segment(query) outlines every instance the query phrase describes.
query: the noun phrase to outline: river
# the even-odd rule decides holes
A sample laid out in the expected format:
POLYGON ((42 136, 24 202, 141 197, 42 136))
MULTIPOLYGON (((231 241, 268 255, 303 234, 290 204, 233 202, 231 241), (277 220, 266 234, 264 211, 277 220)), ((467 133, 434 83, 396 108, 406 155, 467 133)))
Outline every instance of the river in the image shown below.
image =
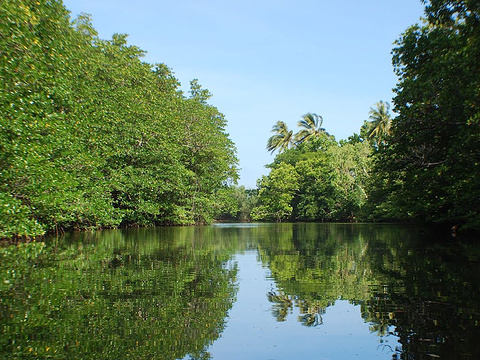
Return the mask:
POLYGON ((442 237, 429 228, 386 224, 299 224, 220 224, 198 227, 168 227, 112 230, 72 233, 38 242, 2 248, 0 254, 2 277, 0 287, 0 358, 5 359, 215 359, 451 359, 480 359, 480 242, 463 243, 448 237, 442 237))

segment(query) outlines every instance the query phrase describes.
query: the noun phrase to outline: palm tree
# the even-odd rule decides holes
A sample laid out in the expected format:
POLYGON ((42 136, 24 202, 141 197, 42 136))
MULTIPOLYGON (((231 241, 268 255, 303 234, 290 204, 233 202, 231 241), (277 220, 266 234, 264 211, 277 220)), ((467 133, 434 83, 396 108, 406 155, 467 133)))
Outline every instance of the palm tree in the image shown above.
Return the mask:
POLYGON ((370 132, 369 137, 374 139, 377 145, 381 143, 385 143, 386 137, 391 134, 391 129, 392 119, 389 113, 390 109, 390 104, 381 101, 376 103, 376 109, 370 108, 369 115, 370 122, 372 130, 370 132))
POLYGON ((281 153, 293 145, 293 131, 289 131, 287 125, 282 121, 278 121, 273 127, 271 131, 275 133, 275 135, 273 135, 268 139, 267 146, 267 150, 273 152, 277 150, 281 153))
POLYGON ((321 127, 323 123, 323 118, 315 113, 308 113, 302 116, 302 120, 298 121, 297 125, 302 128, 295 136, 295 142, 298 144, 308 141, 312 138, 316 137, 323 133, 325 133, 325 129, 321 127))

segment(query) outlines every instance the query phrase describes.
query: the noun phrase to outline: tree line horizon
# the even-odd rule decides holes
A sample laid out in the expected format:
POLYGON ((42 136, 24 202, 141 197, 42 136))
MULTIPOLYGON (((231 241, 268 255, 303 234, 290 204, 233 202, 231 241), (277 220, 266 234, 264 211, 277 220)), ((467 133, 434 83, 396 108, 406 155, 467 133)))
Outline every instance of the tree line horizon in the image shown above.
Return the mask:
POLYGON ((193 79, 187 95, 166 64, 149 64, 141 60, 145 51, 127 43, 127 35, 114 34, 111 40, 100 40, 89 15, 83 14, 73 20, 61 0, 13 0, 0 4, 0 75, 3 81, 0 86, 0 238, 31 238, 52 232, 134 226, 205 224, 217 220, 254 221, 387 221, 437 223, 456 228, 480 230, 480 61, 480 5, 466 0, 422 0, 426 10, 423 23, 413 25, 400 35, 392 51, 393 68, 398 78, 392 109, 396 116, 390 116, 390 103, 380 101, 370 109, 368 121, 346 140, 338 141, 323 128, 323 117, 308 112, 300 118, 296 134, 282 120, 273 125, 273 134, 267 141, 266 151, 277 152, 268 175, 259 178, 256 190, 238 186, 238 162, 235 145, 225 130, 227 121, 222 113, 208 102, 212 94, 193 79))

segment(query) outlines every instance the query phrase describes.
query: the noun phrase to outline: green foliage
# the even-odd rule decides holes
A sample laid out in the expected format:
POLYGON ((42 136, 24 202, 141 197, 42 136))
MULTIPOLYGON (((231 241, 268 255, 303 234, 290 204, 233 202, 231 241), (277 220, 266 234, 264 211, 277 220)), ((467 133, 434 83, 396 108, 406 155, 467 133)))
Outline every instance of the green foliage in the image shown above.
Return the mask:
POLYGON ((395 110, 398 114, 392 123, 392 133, 387 145, 380 148, 375 174, 377 181, 372 190, 372 199, 378 202, 375 215, 379 217, 447 223, 478 228, 480 223, 479 211, 480 195, 480 149, 479 145, 480 131, 479 123, 480 67, 480 22, 477 1, 426 1, 427 23, 410 27, 397 42, 393 54, 393 62, 400 81, 396 89, 395 110))
POLYGON ((298 121, 297 124, 301 129, 295 134, 295 142, 298 144, 308 141, 326 131, 321 127, 323 123, 323 118, 316 114, 312 113, 308 113, 303 115, 301 120, 298 121))
POLYGON ((390 104, 382 101, 376 103, 376 109, 371 108, 369 114, 369 119, 372 121, 368 123, 370 129, 369 138, 372 138, 376 145, 385 144, 386 140, 391 133, 391 129, 392 119, 389 113, 390 108, 390 104))
POLYGON ((253 218, 259 220, 273 220, 277 221, 286 219, 302 221, 352 221, 358 219, 361 210, 367 199, 365 189, 369 176, 371 164, 370 155, 373 147, 366 141, 357 141, 337 143, 334 138, 322 130, 317 134, 308 137, 294 148, 285 151, 277 155, 273 163, 269 166, 272 170, 268 176, 262 178, 259 183, 259 204, 253 211, 253 218), (289 176, 283 172, 286 167, 294 176, 289 176))
MULTIPOLYGON (((355 134, 346 142, 328 144, 321 135, 322 118, 314 114, 306 114, 298 124, 302 129, 295 135, 279 122, 273 129, 277 133, 268 140, 268 150, 280 152, 270 167, 274 169, 284 162, 294 166, 298 176, 299 188, 290 205, 293 209, 291 219, 300 220, 351 220, 360 218, 374 220, 407 220, 444 223, 465 228, 480 229, 480 146, 480 107, 479 103, 480 89, 480 29, 480 9, 477 2, 464 0, 424 0, 426 19, 424 24, 409 27, 397 42, 393 54, 393 63, 399 80, 394 101, 394 111, 399 115, 392 119, 389 104, 381 101, 369 111, 369 121, 365 121, 359 134, 355 134), (292 136, 297 140, 293 145, 289 140, 292 136)), ((264 207, 262 212, 256 212, 256 218, 269 219, 269 214, 264 207)), ((260 191, 260 204, 266 193, 260 191)))
POLYGON ((243 186, 228 187, 217 193, 217 202, 220 204, 216 218, 216 220, 228 221, 247 222, 251 220, 251 213, 258 200, 258 190, 247 189, 243 186))
POLYGON ((62 1, 15 1, 1 2, 0 15, 3 20, 0 24, 0 113, 0 182, 2 227, 0 237, 35 236, 45 231, 85 228, 115 227, 119 225, 186 224, 211 221, 213 217, 212 206, 218 189, 237 179, 235 147, 225 132, 226 121, 216 108, 206 103, 211 94, 200 86, 196 80, 192 81, 191 97, 184 96, 171 70, 164 64, 152 65, 141 61, 144 51, 127 43, 127 36, 116 34, 109 40, 99 40, 88 15, 82 15, 72 23, 62 1))
POLYGON ((289 131, 287 126, 283 121, 279 121, 273 126, 272 131, 274 134, 267 140, 267 150, 273 153, 277 150, 280 154, 290 148, 291 148, 314 139, 324 133, 326 133, 324 128, 321 127, 323 123, 323 118, 315 113, 308 113, 302 116, 302 120, 298 120, 297 124, 301 129, 295 134, 290 129, 289 131))
POLYGON ((255 220, 271 220, 279 222, 287 219, 291 216, 293 209, 291 203, 298 188, 298 175, 294 167, 289 164, 283 163, 271 170, 270 174, 261 178, 258 183, 259 191, 259 205, 253 209, 251 216, 255 220))
POLYGON ((280 152, 282 152, 286 150, 294 144, 294 138, 293 131, 289 130, 286 124, 282 121, 278 121, 273 127, 271 131, 275 133, 268 139, 267 144, 267 150, 273 152, 277 150, 280 152))
POLYGON ((32 218, 29 208, 23 205, 19 200, 12 198, 8 195, 0 193, 0 238, 27 237, 33 237, 44 234, 45 232, 40 224, 32 218))

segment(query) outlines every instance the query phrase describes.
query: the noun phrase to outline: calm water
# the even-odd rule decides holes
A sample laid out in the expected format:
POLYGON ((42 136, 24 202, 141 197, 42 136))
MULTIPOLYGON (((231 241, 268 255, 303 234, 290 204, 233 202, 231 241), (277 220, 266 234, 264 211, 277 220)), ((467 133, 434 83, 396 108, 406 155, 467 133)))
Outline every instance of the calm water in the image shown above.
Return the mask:
POLYGON ((440 238, 426 229, 387 225, 299 224, 222 224, 204 227, 136 229, 71 234, 44 242, 0 249, 0 359, 57 359, 295 359, 480 359, 480 246, 440 238))

